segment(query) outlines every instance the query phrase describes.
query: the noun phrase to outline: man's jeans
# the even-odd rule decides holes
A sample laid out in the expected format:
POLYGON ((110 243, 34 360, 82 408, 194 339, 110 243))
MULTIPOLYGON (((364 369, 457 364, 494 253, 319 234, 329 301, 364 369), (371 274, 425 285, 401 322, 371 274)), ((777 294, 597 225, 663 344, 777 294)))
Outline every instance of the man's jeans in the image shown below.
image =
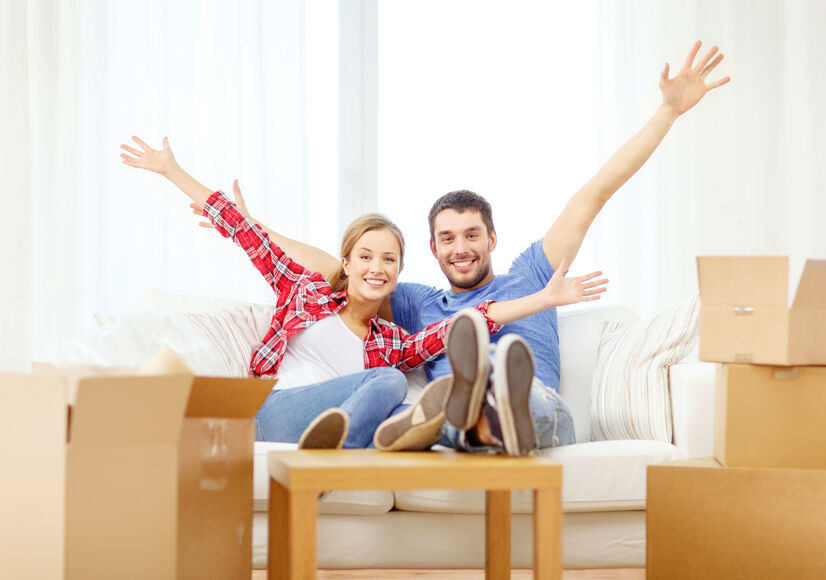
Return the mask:
POLYGON ((270 394, 255 416, 256 440, 261 441, 298 442, 303 432, 312 420, 327 408, 339 407, 349 414, 350 422, 349 431, 344 444, 344 448, 365 448, 372 445, 373 435, 377 427, 399 407, 407 394, 407 382, 403 373, 394 368, 372 368, 356 374, 340 377, 312 385, 288 389, 275 390, 270 394))
MULTIPOLYGON (((573 444, 576 440, 573 418, 568 406, 557 392, 546 386, 539 379, 534 378, 530 395, 530 409, 534 425, 536 440, 536 449, 541 449, 573 444)), ((445 422, 445 432, 439 444, 466 451, 486 453, 496 451, 492 447, 480 445, 473 445, 467 442, 462 432, 445 422)))

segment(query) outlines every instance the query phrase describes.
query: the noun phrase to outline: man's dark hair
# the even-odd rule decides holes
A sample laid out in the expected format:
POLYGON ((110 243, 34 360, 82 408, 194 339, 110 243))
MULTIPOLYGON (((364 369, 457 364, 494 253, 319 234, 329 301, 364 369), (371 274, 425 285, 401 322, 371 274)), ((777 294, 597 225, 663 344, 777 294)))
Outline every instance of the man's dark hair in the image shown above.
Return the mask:
POLYGON ((492 210, 490 204, 480 195, 468 190, 457 190, 448 193, 440 197, 432 206, 428 216, 431 238, 435 243, 435 238, 434 225, 437 214, 446 209, 452 209, 462 214, 466 210, 473 210, 479 212, 488 231, 488 235, 494 231, 494 227, 492 217, 492 210))

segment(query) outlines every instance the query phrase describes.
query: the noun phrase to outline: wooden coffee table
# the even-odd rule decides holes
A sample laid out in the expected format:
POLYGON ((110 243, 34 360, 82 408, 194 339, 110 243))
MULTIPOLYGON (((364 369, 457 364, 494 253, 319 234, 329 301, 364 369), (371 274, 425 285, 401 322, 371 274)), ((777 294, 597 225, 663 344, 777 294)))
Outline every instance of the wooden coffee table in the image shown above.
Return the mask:
POLYGON ((270 484, 268 578, 280 580, 310 580, 316 577, 316 534, 318 493, 327 490, 362 489, 486 489, 486 579, 510 578, 510 492, 514 489, 534 489, 534 578, 539 579, 561 578, 561 494, 562 466, 540 458, 478 455, 453 452, 381 452, 373 450, 301 450, 297 451, 270 451, 268 458, 270 484))

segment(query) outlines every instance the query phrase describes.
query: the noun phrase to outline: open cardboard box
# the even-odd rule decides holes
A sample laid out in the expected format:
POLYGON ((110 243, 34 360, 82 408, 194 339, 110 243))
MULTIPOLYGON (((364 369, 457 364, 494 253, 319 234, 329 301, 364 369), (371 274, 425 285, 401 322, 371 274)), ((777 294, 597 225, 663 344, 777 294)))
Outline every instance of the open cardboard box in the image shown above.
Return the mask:
POLYGON ((826 579, 826 552, 822 549, 826 536, 826 470, 728 468, 711 459, 664 463, 649 466, 647 476, 647 580, 707 579, 711 580, 750 579, 826 579))
POLYGON ((274 379, 231 379, 202 377, 193 380, 179 445, 178 506, 178 579, 229 578, 249 578, 251 574, 252 548, 254 415, 272 390, 274 379))
POLYGON ((714 455, 724 466, 754 467, 779 467, 813 469, 826 469, 826 366, 785 367, 736 364, 718 364, 716 370, 714 455))
POLYGON ((697 258, 701 298, 699 358, 704 361, 780 365, 826 365, 826 260, 808 260, 801 276, 792 307, 788 307, 788 257, 722 256, 702 256, 697 258))
MULTIPOLYGON (((253 416, 272 389, 275 379, 194 377, 178 366, 174 375, 131 375, 83 376, 87 371, 67 370, 65 391, 74 394, 65 464, 66 473, 65 578, 92 578, 133 577, 160 578, 250 577, 251 571, 253 416)), ((39 367, 38 372, 61 373, 60 369, 39 367)))

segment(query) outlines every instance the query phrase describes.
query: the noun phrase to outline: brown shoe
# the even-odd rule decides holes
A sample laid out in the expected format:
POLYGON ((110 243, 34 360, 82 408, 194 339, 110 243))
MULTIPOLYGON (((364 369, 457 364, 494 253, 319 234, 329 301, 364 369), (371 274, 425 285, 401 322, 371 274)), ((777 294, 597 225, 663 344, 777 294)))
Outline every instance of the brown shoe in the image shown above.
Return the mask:
POLYGON ((468 430, 477 423, 488 383, 490 363, 489 356, 489 331, 483 315, 474 308, 460 310, 454 318, 449 329, 446 341, 446 352, 453 371, 453 383, 445 405, 445 419, 458 430, 468 430))
POLYGON ((301 435, 298 444, 298 449, 340 449, 343 445, 349 430, 349 417, 346 412, 339 408, 334 407, 326 410, 319 414, 308 426, 301 435))
POLYGON ((536 448, 535 433, 530 407, 530 395, 534 374, 534 361, 532 352, 528 344, 522 337, 515 334, 508 334, 497 343, 493 364, 492 385, 485 411, 494 437, 502 441, 506 454, 514 456, 526 455, 536 448))
POLYGON ((373 441, 376 448, 382 451, 426 450, 441 439, 441 432, 444 421, 444 406, 446 397, 452 381, 451 375, 440 377, 428 384, 422 392, 420 398, 411 406, 400 413, 389 418, 380 424, 374 435, 373 441))

